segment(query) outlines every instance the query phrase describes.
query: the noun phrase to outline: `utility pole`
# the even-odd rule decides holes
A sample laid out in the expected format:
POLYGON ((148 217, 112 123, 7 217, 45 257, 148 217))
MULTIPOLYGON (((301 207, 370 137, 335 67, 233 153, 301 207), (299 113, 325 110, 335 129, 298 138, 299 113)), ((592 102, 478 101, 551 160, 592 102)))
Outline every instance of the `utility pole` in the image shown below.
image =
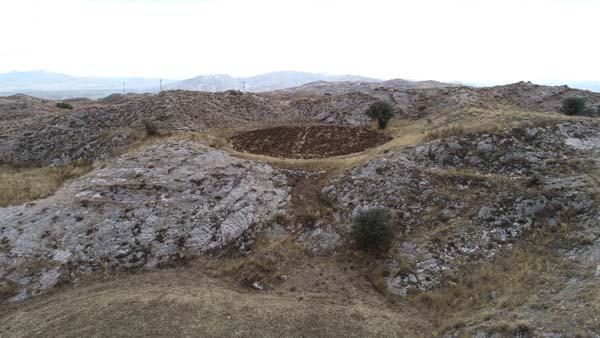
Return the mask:
POLYGON ((123 91, 123 95, 125 95, 126 94, 125 89, 125 81, 122 82, 123 91))
POLYGON ((163 90, 162 85, 162 77, 160 80, 160 92, 164 91, 163 90))
POLYGON ((246 92, 246 81, 243 81, 242 88, 242 92, 246 92))

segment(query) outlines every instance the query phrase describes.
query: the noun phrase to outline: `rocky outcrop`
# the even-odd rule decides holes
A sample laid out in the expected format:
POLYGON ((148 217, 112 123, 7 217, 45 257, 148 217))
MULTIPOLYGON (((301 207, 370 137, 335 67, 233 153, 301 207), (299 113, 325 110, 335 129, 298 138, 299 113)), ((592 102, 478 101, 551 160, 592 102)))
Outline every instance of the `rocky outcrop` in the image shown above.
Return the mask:
POLYGON ((550 124, 542 127, 530 127, 511 129, 498 132, 457 136, 415 147, 408 157, 422 165, 476 170, 483 173, 510 176, 528 176, 541 173, 575 173, 580 171, 580 167, 568 167, 569 163, 593 160, 590 152, 598 143, 598 135, 600 135, 600 124, 588 121, 583 122, 550 124), (577 152, 585 152, 586 156, 577 156, 577 152))
POLYGON ((328 95, 295 99, 290 102, 290 106, 292 114, 296 115, 298 119, 304 120, 308 120, 356 125, 362 125, 368 123, 369 119, 364 113, 371 103, 376 101, 377 97, 362 93, 347 93, 338 95, 328 95))
POLYGON ((33 203, 0 209, 0 286, 18 285, 18 293, 11 298, 16 301, 41 293, 59 283, 77 281, 79 275, 102 269, 147 269, 172 264, 217 248, 233 245, 244 248, 246 239, 251 239, 255 231, 286 208, 289 198, 286 176, 268 165, 233 158, 226 154, 188 141, 171 141, 122 156, 108 166, 100 168, 62 189, 53 196, 33 203))
POLYGON ((0 137, 7 146, 0 148, 0 163, 9 162, 38 165, 64 164, 79 160, 92 161, 104 159, 114 154, 122 147, 132 142, 136 133, 144 131, 144 120, 152 121, 162 132, 185 131, 203 131, 209 128, 228 127, 252 121, 269 121, 280 117, 281 108, 279 104, 261 96, 233 91, 218 93, 212 93, 177 91, 170 91, 129 101, 123 104, 82 108, 69 113, 14 121, 0 126, 0 137))
POLYGON ((452 137, 448 139, 389 153, 382 157, 359 166, 337 177, 323 191, 327 198, 335 201, 342 212, 342 223, 349 224, 357 210, 382 206, 392 212, 394 223, 401 234, 389 254, 387 285, 390 292, 401 296, 413 291, 421 291, 439 286, 446 280, 453 278, 458 270, 467 264, 491 258, 529 230, 541 227, 551 229, 566 221, 581 225, 582 231, 596 231, 597 216, 600 212, 592 196, 598 192, 590 190, 592 179, 580 169, 575 170, 569 163, 576 160, 593 160, 593 152, 571 146, 576 135, 581 144, 589 144, 600 131, 595 124, 561 124, 540 129, 536 134, 539 138, 529 139, 526 130, 452 137))

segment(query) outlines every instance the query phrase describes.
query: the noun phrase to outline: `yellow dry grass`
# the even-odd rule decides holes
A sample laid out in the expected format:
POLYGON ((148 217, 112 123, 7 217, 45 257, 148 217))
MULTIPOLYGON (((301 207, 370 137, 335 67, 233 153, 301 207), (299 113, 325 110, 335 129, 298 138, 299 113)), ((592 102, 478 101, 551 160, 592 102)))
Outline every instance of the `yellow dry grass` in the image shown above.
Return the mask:
POLYGON ((101 336, 105 337, 194 336, 227 337, 237 336, 248 337, 329 337, 335 336, 354 337, 390 337, 399 336, 422 337, 427 336, 426 324, 423 320, 407 314, 406 310, 391 311, 382 299, 355 299, 344 304, 328 299, 330 295, 308 292, 257 291, 252 289, 241 289, 189 269, 165 270, 127 276, 59 292, 21 305, 15 309, 4 313, 0 309, 0 336, 57 337, 84 337, 101 336))
POLYGON ((473 108, 462 111, 441 114, 430 120, 430 125, 423 131, 427 133, 425 140, 432 140, 442 138, 472 134, 484 132, 491 132, 514 128, 542 126, 549 123, 564 121, 571 121, 589 119, 585 117, 568 116, 557 113, 549 112, 535 112, 520 110, 506 106, 502 106, 497 109, 479 109, 473 108))
POLYGON ((46 197, 52 194, 66 182, 81 176, 87 173, 92 169, 92 165, 74 164, 69 165, 37 168, 23 168, 6 165, 0 166, 0 207, 19 204, 46 197))
POLYGON ((502 255, 491 262, 485 263, 462 271, 452 286, 444 287, 421 293, 412 297, 412 302, 428 314, 437 326, 440 334, 453 327, 459 327, 483 321, 509 319, 523 307, 528 305, 540 303, 537 294, 541 285, 545 288, 558 288, 561 281, 561 273, 564 269, 564 263, 548 249, 552 248, 552 242, 547 239, 544 234, 530 238, 529 244, 520 245, 502 255))

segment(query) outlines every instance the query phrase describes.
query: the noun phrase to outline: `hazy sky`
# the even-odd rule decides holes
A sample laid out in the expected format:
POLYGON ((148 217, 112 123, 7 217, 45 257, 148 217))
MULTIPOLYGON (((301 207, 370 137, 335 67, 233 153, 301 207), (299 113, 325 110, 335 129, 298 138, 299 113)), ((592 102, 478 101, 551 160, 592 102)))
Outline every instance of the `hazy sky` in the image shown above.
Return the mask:
POLYGON ((441 0, 397 1, 373 0, 289 0, 38 0, 0 0, 0 71, 42 69, 77 75, 184 78, 202 74, 224 73, 243 76, 278 70, 293 70, 339 74, 348 73, 384 78, 432 79, 448 81, 483 82, 600 80, 600 0, 441 0))

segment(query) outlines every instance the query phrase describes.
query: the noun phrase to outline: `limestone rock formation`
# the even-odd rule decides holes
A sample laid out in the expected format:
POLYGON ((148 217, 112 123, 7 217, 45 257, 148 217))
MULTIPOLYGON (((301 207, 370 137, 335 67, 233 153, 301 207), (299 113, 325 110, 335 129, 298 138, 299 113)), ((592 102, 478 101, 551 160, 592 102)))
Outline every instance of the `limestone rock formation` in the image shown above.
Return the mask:
POLYGON ((285 210, 289 197, 285 175, 267 165, 233 158, 225 153, 187 141, 174 141, 151 146, 122 156, 109 165, 98 168, 83 178, 65 187, 51 197, 28 204, 0 209, 0 239, 2 246, 0 253, 0 283, 15 283, 21 291, 13 300, 21 300, 44 291, 61 282, 76 281, 80 274, 102 269, 148 269, 172 264, 211 250, 232 245, 244 246, 244 238, 251 238, 260 226, 285 210))

